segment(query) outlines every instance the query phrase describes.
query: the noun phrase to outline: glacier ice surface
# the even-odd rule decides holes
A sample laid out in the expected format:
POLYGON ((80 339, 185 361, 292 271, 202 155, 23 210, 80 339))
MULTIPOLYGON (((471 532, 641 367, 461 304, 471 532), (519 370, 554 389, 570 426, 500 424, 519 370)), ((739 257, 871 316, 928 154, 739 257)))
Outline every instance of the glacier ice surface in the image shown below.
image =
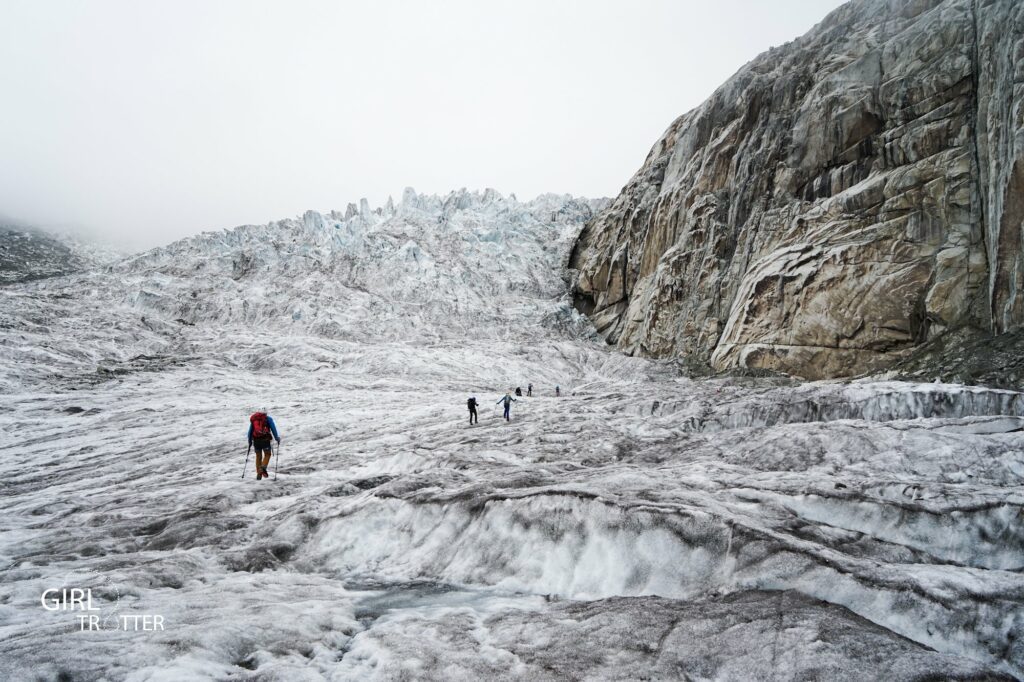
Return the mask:
POLYGON ((407 188, 400 201, 372 211, 367 204, 196 237, 85 272, 4 287, 0 309, 0 422, 10 439, 0 509, 0 677, 7 679, 606 679, 668 678, 715 679, 1010 679, 1024 675, 1024 514, 1024 394, 976 387, 873 381, 807 383, 731 378, 687 380, 671 365, 611 353, 568 302, 565 266, 575 234, 601 203, 550 194, 525 203, 489 190, 427 197, 407 188), (40 608, 40 593, 61 587, 89 587, 110 623, 120 614, 161 613, 164 631, 80 630, 72 615, 40 608), (276 482, 241 479, 248 411, 267 402, 285 437, 276 482), (531 383, 537 394, 513 404, 511 423, 501 420, 494 403, 506 390, 531 383), (468 426, 467 396, 481 399, 480 425, 468 426))

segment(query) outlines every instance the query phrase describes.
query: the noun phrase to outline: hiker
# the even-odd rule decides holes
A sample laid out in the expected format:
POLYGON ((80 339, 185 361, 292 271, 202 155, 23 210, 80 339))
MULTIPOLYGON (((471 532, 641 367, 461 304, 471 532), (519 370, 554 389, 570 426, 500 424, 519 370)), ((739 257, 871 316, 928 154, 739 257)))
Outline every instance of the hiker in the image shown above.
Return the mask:
POLYGON ((510 408, 511 402, 517 402, 517 400, 511 396, 510 392, 506 392, 505 396, 499 399, 496 404, 504 402, 504 417, 506 421, 510 421, 510 408))
POLYGON ((477 405, 478 406, 477 400, 474 395, 468 399, 467 403, 469 411, 471 426, 474 422, 478 423, 477 405))
POLYGON ((559 397, 560 395, 560 386, 556 385, 555 390, 556 397, 559 397))
POLYGON ((520 387, 516 387, 515 392, 516 396, 521 397, 523 396, 522 391, 520 387))
POLYGON ((273 420, 267 413, 266 408, 259 408, 259 410, 251 415, 248 436, 249 445, 255 449, 256 457, 257 480, 270 477, 267 470, 272 454, 271 437, 280 445, 281 440, 273 420))
POLYGON ((528 386, 527 393, 527 397, 532 397, 532 383, 529 383, 528 386))

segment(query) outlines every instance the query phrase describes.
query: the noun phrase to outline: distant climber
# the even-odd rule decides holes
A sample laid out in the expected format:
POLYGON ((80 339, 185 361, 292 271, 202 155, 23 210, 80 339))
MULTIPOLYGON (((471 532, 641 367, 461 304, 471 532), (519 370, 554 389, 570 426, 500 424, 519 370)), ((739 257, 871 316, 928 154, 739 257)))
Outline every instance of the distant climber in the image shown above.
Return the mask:
POLYGON ((280 445, 281 440, 273 420, 267 412, 266 408, 261 408, 250 416, 250 424, 248 432, 248 442, 255 449, 256 457, 257 480, 270 477, 267 470, 272 454, 271 437, 280 445))
POLYGON ((530 397, 532 397, 532 383, 531 383, 529 384, 528 385, 527 392, 527 396, 530 397))
POLYGON ((521 397, 522 397, 522 390, 520 387, 516 387, 515 392, 516 396, 521 397))
POLYGON ((555 393, 556 397, 559 397, 560 395, 560 386, 556 385, 555 389, 555 393))
POLYGON ((517 402, 517 400, 511 396, 510 392, 506 392, 505 396, 504 396, 496 402, 496 404, 504 402, 504 413, 503 415, 506 421, 510 421, 510 408, 511 402, 517 402))
POLYGON ((471 426, 474 422, 478 423, 478 419, 477 408, 478 404, 475 396, 469 398, 467 402, 470 418, 470 422, 471 426))

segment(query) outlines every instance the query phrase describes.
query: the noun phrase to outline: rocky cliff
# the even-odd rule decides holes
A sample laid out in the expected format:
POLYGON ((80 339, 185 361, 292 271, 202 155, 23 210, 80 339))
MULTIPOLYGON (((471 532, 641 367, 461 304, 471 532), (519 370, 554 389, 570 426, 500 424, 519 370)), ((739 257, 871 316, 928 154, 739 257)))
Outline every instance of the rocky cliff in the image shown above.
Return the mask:
POLYGON ((810 378, 836 377, 887 368, 919 345, 952 328, 969 325, 1000 333, 1024 323, 1024 4, 1015 0, 856 0, 837 9, 803 37, 759 56, 724 84, 707 102, 673 122, 613 204, 586 225, 569 262, 578 272, 574 288, 577 308, 590 315, 601 333, 625 352, 661 357, 679 356, 720 369, 742 367, 778 370, 810 378))

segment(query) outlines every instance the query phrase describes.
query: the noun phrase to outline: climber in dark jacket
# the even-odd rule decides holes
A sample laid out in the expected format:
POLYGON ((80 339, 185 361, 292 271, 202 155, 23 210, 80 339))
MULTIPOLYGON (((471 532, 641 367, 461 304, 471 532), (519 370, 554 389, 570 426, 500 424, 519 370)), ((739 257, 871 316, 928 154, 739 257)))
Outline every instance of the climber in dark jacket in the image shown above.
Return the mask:
POLYGON ((468 407, 470 416, 470 422, 471 426, 474 422, 478 423, 478 419, 477 408, 478 404, 475 396, 469 398, 467 402, 468 407))

